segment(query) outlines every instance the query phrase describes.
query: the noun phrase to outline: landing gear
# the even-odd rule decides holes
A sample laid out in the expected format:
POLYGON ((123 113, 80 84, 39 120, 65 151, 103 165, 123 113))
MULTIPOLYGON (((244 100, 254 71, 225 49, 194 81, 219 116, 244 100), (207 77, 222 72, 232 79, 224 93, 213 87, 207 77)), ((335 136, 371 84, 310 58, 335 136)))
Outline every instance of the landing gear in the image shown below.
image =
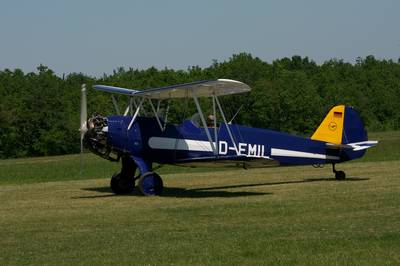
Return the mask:
POLYGON ((344 171, 338 171, 335 169, 335 165, 333 162, 332 167, 333 173, 335 173, 335 179, 338 180, 344 180, 346 177, 346 175, 344 171))
POLYGON ((135 183, 133 176, 132 178, 124 176, 120 173, 115 173, 112 177, 110 183, 111 188, 114 193, 119 195, 122 194, 128 194, 134 191, 135 183))
MULTIPOLYGON (((151 163, 150 166, 143 167, 144 164, 139 167, 134 160, 127 156, 125 156, 121 158, 122 160, 122 168, 120 173, 115 173, 111 179, 110 185, 112 190, 115 194, 127 194, 132 193, 135 187, 135 181, 139 179, 138 185, 140 193, 146 196, 151 196, 160 195, 163 190, 163 182, 161 178, 156 172, 147 171, 151 169, 151 163), (140 172, 146 172, 143 174, 135 176, 136 169, 140 169, 139 173, 140 172)), ((140 166, 140 160, 139 163, 140 166)))
POLYGON ((139 189, 142 194, 146 196, 152 196, 159 195, 162 193, 163 189, 163 182, 161 178, 157 173, 152 172, 148 172, 144 174, 139 178, 139 189))
POLYGON ((120 173, 115 173, 112 177, 110 183, 110 184, 112 191, 116 194, 128 194, 133 192, 135 185, 135 172, 137 168, 135 163, 128 157, 122 157, 122 168, 120 173))

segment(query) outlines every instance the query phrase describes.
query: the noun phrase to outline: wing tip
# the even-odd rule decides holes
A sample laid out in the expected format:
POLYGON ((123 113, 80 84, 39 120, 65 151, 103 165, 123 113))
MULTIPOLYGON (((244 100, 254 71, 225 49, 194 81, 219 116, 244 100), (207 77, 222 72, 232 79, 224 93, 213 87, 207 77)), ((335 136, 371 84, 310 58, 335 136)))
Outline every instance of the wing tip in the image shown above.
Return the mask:
POLYGON ((217 81, 222 82, 230 82, 234 83, 245 84, 243 82, 231 79, 226 79, 220 78, 222 79, 217 79, 217 81))
POLYGON ((104 91, 112 93, 118 93, 123 94, 132 95, 140 91, 126 88, 112 86, 106 85, 96 84, 92 86, 93 88, 94 89, 102 91, 104 91))

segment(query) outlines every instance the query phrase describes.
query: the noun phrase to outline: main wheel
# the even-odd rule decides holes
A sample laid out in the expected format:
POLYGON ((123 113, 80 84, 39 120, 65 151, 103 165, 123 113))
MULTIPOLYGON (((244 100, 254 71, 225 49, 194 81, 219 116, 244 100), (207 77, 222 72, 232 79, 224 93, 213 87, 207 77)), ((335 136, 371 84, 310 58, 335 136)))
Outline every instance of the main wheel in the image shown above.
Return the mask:
POLYGON ((120 174, 122 173, 117 173, 113 175, 111 179, 110 184, 112 191, 116 194, 128 194, 133 192, 135 186, 135 182, 133 177, 125 177, 120 174))
POLYGON ((152 196, 159 195, 162 193, 163 189, 163 182, 161 178, 157 173, 152 172, 148 172, 144 174, 139 178, 139 189, 142 194, 146 196, 152 196))
POLYGON ((335 175, 336 180, 344 180, 346 176, 344 171, 337 171, 336 170, 335 175))

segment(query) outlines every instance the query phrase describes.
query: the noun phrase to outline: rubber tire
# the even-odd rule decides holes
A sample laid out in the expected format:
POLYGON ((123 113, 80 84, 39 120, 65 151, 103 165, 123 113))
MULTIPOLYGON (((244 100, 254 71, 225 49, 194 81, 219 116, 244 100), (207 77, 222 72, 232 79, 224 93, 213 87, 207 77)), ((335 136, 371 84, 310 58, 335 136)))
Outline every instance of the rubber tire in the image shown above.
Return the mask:
POLYGON ((139 184, 138 182, 139 190, 143 196, 154 196, 161 195, 161 194, 163 190, 163 182, 161 178, 157 173, 152 172, 148 172, 144 174, 139 178, 139 184))
POLYGON ((124 178, 121 175, 121 173, 115 173, 112 177, 110 182, 110 186, 113 192, 116 194, 120 195, 125 194, 129 194, 133 192, 135 186, 135 182, 133 177, 131 178, 128 177, 124 178))
POLYGON ((343 180, 347 177, 346 176, 344 171, 337 171, 335 174, 336 181, 337 180, 343 180))

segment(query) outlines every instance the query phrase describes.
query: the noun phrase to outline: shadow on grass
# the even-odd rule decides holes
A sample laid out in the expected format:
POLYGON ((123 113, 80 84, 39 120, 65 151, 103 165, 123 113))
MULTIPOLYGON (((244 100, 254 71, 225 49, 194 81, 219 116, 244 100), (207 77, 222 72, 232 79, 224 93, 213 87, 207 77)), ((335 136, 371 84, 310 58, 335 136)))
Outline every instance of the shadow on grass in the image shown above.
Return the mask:
MULTIPOLYGON (((370 179, 368 178, 355 177, 351 177, 341 181, 338 181, 334 178, 308 178, 301 180, 284 181, 274 182, 269 182, 246 184, 231 185, 227 186, 209 187, 190 189, 171 187, 165 187, 161 197, 190 198, 197 198, 220 197, 228 198, 233 197, 253 196, 268 195, 273 193, 253 192, 249 192, 241 191, 237 192, 225 191, 221 191, 221 189, 244 188, 248 187, 269 186, 290 184, 294 184, 316 182, 348 182, 365 181, 370 179)), ((82 190, 88 191, 92 191, 102 193, 108 193, 105 195, 98 195, 90 196, 74 197, 74 199, 91 198, 111 197, 122 196, 137 196, 141 195, 136 187, 134 192, 130 194, 125 195, 121 195, 109 194, 113 193, 110 187, 106 186, 107 187, 96 187, 82 188, 82 190)))
POLYGON ((341 182, 345 182, 362 181, 369 180, 369 178, 351 177, 353 178, 347 178, 344 180, 339 181, 334 178, 309 178, 301 180, 286 181, 270 182, 257 183, 249 184, 243 184, 224 186, 214 187, 210 187, 195 189, 198 190, 216 190, 220 189, 241 188, 248 187, 269 186, 279 185, 292 184, 307 183, 314 182, 323 182, 330 181, 341 182))
MULTIPOLYGON (((188 189, 173 187, 164 187, 161 197, 189 198, 205 198, 214 197, 229 198, 233 197, 254 196, 267 195, 273 193, 251 192, 247 192, 241 191, 242 192, 219 191, 209 191, 206 187, 205 189, 201 188, 197 189, 188 189)), ((143 196, 139 192, 137 186, 134 191, 134 192, 130 194, 122 195, 108 194, 113 193, 110 187, 92 187, 90 188, 82 188, 82 190, 89 191, 93 191, 101 193, 107 193, 107 195, 98 195, 90 196, 74 197, 74 199, 91 198, 107 197, 130 196, 143 196)))
POLYGON ((343 180, 337 180, 334 178, 312 178, 304 179, 303 182, 311 182, 328 181, 345 182, 363 181, 371 180, 369 179, 371 178, 355 177, 348 177, 343 180))

